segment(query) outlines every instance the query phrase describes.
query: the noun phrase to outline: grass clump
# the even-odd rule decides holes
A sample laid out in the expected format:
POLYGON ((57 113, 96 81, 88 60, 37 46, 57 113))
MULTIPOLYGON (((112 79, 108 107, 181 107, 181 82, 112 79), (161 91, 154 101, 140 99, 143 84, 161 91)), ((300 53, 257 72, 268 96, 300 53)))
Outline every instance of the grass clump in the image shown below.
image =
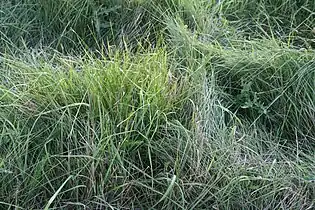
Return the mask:
POLYGON ((313 38, 312 34, 314 5, 311 1, 244 1, 228 0, 222 1, 152 0, 148 1, 130 0, 113 1, 108 0, 35 1, 34 0, 0 2, 0 186, 0 209, 209 209, 312 209, 314 205, 314 148, 315 86, 313 38))
MULTIPOLYGON (((2 120, 3 134, 1 138, 2 157, 8 160, 3 162, 6 171, 12 172, 3 175, 1 181, 3 188, 0 198, 11 204, 15 197, 19 197, 22 201, 15 201, 18 206, 31 206, 39 208, 43 203, 36 199, 47 197, 56 190, 53 186, 61 185, 70 175, 75 176, 64 187, 69 189, 65 196, 75 196, 77 202, 105 193, 104 189, 113 190, 113 197, 124 194, 124 183, 128 178, 140 176, 135 172, 131 172, 128 168, 132 164, 149 166, 157 154, 150 154, 150 142, 164 138, 165 124, 180 115, 185 91, 179 81, 174 76, 170 77, 170 70, 167 64, 167 54, 161 50, 144 55, 116 54, 108 58, 96 59, 90 57, 82 58, 59 58, 55 60, 56 66, 50 65, 37 59, 31 63, 15 60, 5 60, 4 65, 10 73, 11 77, 20 79, 8 83, 3 89, 7 94, 7 100, 2 100, 2 120), (7 195, 14 189, 18 189, 16 194, 7 195), (78 186, 71 190, 73 184, 78 186), (16 168, 18 164, 22 168, 16 168)), ((161 166, 157 166, 150 170, 158 171, 161 166)))
POLYGON ((310 144, 312 144, 314 133, 313 134, 314 122, 314 100, 313 93, 314 87, 314 61, 313 53, 287 48, 273 42, 269 43, 261 43, 254 41, 240 47, 234 46, 233 50, 227 51, 223 50, 213 54, 214 58, 219 62, 212 61, 210 69, 217 73, 221 85, 231 97, 233 109, 242 116, 247 116, 253 124, 258 123, 262 123, 266 128, 282 137, 292 139, 301 138, 303 142, 307 139, 310 144))

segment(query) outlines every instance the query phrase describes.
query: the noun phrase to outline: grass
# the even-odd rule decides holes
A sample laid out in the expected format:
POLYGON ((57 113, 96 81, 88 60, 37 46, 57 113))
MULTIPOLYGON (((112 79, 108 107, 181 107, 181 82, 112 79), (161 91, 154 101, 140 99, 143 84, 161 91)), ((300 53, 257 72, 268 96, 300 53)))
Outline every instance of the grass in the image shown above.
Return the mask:
POLYGON ((314 209, 315 165, 314 158, 315 116, 314 25, 314 4, 310 1, 242 1, 171 0, 155 1, 125 0, 117 1, 75 0, 41 1, 26 0, 0 2, 0 186, 0 209, 245 209, 314 209))

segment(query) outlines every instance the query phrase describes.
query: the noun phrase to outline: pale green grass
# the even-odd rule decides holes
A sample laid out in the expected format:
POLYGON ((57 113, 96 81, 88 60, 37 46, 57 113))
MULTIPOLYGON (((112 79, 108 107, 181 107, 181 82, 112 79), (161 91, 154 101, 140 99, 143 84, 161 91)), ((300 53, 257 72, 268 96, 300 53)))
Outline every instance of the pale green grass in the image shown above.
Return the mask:
MULTIPOLYGON (((62 195, 55 197, 55 201, 62 200, 62 196, 73 197, 70 202, 79 202, 91 199, 96 196, 100 196, 107 200, 106 195, 115 197, 123 193, 129 201, 129 186, 125 183, 142 177, 140 172, 144 172, 145 168, 151 166, 151 172, 162 170, 163 166, 156 165, 153 169, 153 159, 157 154, 151 154, 151 142, 165 138, 166 124, 177 116, 180 116, 185 97, 185 87, 171 73, 168 67, 166 53, 162 50, 133 56, 128 53, 122 54, 116 54, 109 58, 95 59, 91 57, 79 58, 55 58, 53 66, 37 57, 30 63, 17 60, 5 59, 3 66, 8 73, 4 77, 13 79, 2 86, 1 113, 1 119, 2 128, 1 143, 3 163, 2 167, 5 172, 1 178, 2 188, 0 197, 9 203, 18 198, 14 203, 19 206, 25 206, 33 205, 39 208, 46 202, 44 198, 56 192, 55 186, 61 186, 67 177, 74 176, 63 186, 62 195), (14 188, 16 193, 10 193, 14 188)), ((130 193, 131 198, 139 193, 130 193)), ((149 173, 152 179, 154 174, 149 173)))
POLYGON ((315 4, 311 1, 246 1, 229 0, 217 1, 199 0, 195 1, 183 0, 122 0, 118 1, 70 0, 47 1, 24 0, 0 2, 0 209, 310 209, 314 208, 315 155, 314 151, 315 129, 315 59, 313 26, 315 4))

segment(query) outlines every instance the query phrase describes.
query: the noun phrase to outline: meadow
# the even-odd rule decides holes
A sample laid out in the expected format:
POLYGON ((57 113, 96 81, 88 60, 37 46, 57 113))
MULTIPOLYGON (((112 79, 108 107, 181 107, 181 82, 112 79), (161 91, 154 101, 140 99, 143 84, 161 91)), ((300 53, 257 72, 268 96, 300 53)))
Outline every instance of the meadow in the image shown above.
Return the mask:
POLYGON ((242 0, 17 0, 0 1, 0 209, 258 209, 313 209, 315 204, 315 2, 311 0, 242 0))

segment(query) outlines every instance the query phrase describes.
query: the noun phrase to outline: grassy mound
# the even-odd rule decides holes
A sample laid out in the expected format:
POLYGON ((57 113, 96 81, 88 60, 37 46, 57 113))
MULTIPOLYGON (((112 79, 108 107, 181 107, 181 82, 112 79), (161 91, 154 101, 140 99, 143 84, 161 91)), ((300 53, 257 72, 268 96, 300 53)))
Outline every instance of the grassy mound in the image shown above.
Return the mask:
POLYGON ((311 1, 248 1, 226 0, 222 1, 156 0, 143 1, 139 0, 64 0, 48 1, 21 0, 0 2, 0 186, 0 209, 7 209, 221 209, 311 209, 314 205, 314 192, 315 86, 315 59, 313 26, 315 4, 311 1))

